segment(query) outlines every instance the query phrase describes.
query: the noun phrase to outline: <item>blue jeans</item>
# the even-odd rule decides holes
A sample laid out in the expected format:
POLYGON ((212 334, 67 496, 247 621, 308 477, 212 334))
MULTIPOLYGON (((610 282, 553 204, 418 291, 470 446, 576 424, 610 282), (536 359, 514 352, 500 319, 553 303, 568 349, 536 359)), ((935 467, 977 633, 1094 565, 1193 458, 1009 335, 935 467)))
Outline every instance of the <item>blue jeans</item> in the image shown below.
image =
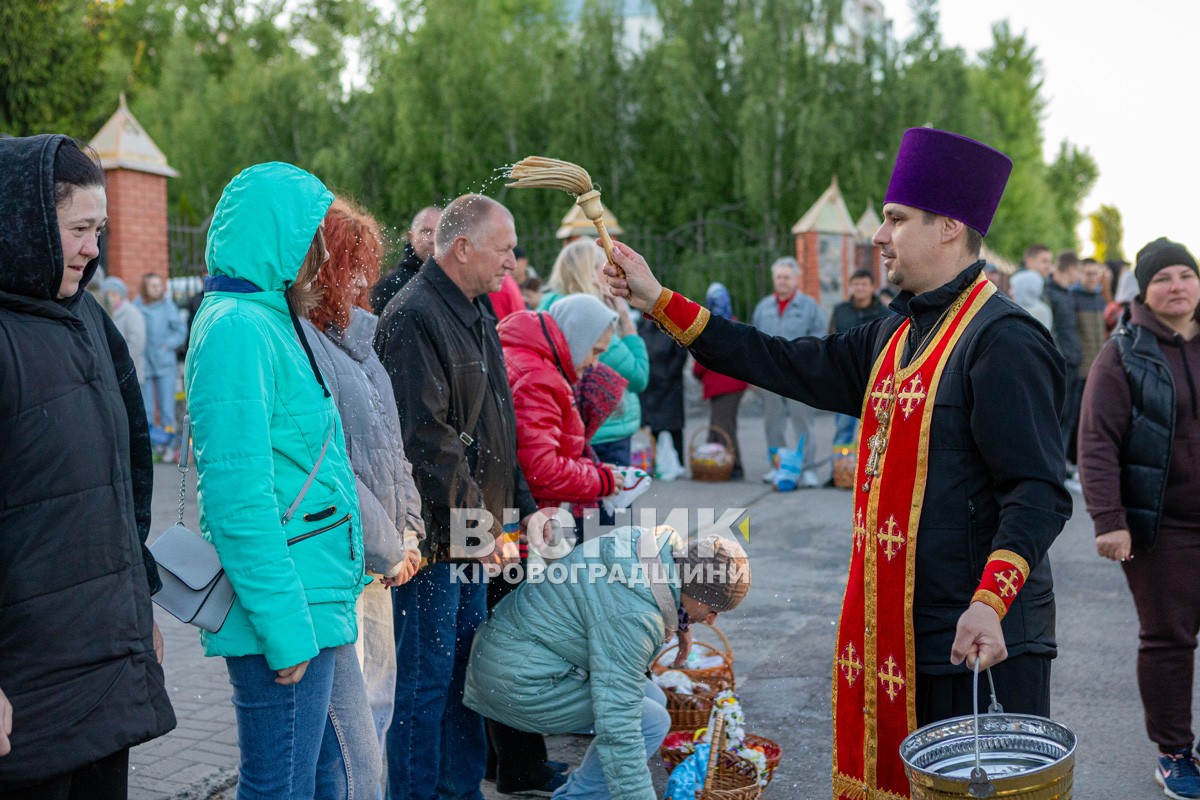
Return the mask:
MULTIPOLYGON (((553 793, 553 800, 606 800, 612 796, 604 775, 600 757, 594 742, 589 746, 579 767, 571 773, 566 784, 553 793)), ((645 696, 642 703, 642 731, 647 759, 656 755, 670 727, 670 716, 666 709, 666 696, 659 687, 647 680, 645 684, 645 696)))
POLYGON ((486 766, 486 744, 483 717, 462 705, 466 666, 476 628, 486 619, 486 587, 474 566, 467 570, 469 582, 453 582, 452 564, 443 562, 427 567, 406 584, 393 590, 394 616, 397 653, 396 701, 387 741, 389 797, 393 800, 482 800, 480 789, 486 766))
POLYGON ((851 446, 854 444, 858 423, 858 418, 848 415, 837 413, 834 415, 835 425, 835 431, 832 443, 834 447, 843 446, 851 446))
POLYGON ((304 676, 296 685, 284 686, 275 683, 276 672, 269 667, 264 656, 256 655, 226 658, 237 722, 240 756, 237 800, 296 800, 315 797, 318 758, 321 749, 334 679, 336 656, 334 648, 325 648, 308 663, 304 676))
POLYGON ((355 646, 347 645, 335 648, 335 673, 318 763, 315 799, 320 800, 371 800, 381 797, 382 758, 355 646))

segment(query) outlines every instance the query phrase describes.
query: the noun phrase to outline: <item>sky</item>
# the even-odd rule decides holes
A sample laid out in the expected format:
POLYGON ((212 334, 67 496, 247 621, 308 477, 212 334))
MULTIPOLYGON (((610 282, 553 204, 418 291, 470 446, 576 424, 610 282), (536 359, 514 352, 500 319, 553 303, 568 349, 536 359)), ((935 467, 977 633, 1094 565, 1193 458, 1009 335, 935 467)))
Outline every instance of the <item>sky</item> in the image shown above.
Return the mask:
MULTIPOLYGON (((1131 262, 1144 244, 1161 235, 1182 242, 1200 257, 1200 225, 1191 207, 1200 188, 1200 109, 1194 85, 1200 73, 1200 49, 1195 36, 1200 27, 1200 4, 1192 0, 1152 0, 1082 3, 1071 0, 1006 0, 1001 4, 974 0, 940 0, 943 41, 974 55, 991 44, 991 24, 1006 18, 1015 32, 1024 31, 1041 59, 1044 72, 1043 96, 1047 103, 1043 126, 1047 161, 1054 157, 1063 138, 1088 149, 1099 165, 1100 177, 1081 207, 1086 220, 1079 230, 1081 256, 1091 254, 1090 229, 1085 217, 1102 203, 1116 205, 1123 217, 1125 254, 1131 262)), ((882 0, 898 39, 906 38, 913 26, 907 0, 882 0)))

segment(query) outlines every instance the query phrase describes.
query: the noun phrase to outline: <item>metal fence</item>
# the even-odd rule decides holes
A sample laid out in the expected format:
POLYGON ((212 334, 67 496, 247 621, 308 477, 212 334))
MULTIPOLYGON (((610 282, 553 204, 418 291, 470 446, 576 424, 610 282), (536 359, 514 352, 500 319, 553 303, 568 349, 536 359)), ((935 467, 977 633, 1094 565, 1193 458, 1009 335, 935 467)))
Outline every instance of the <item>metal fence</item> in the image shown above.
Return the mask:
POLYGON ((211 216, 197 226, 188 225, 177 219, 169 219, 168 224, 168 273, 171 292, 176 302, 182 302, 200 290, 202 277, 206 274, 204 256, 208 229, 211 222, 211 216))

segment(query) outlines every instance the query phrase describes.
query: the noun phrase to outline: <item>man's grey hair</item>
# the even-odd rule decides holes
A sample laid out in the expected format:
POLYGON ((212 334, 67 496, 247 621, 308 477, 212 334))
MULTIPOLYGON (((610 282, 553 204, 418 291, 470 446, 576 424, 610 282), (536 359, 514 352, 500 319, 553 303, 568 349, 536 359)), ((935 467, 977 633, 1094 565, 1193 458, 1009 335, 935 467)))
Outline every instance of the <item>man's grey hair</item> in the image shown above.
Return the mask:
POLYGON ((456 198, 442 211, 435 238, 435 257, 440 260, 450 249, 459 237, 464 237, 476 246, 489 231, 499 211, 511 218, 511 212, 500 203, 483 195, 475 194, 468 194, 456 198))
POLYGON ((418 225, 418 220, 427 213, 431 212, 440 215, 442 212, 442 208, 436 205, 430 205, 421 209, 415 214, 410 223, 409 230, 412 231, 417 229, 418 225))
POLYGON ((773 274, 776 270, 786 268, 793 272, 794 274, 799 275, 800 269, 797 259, 793 257, 782 257, 775 260, 770 267, 773 274))

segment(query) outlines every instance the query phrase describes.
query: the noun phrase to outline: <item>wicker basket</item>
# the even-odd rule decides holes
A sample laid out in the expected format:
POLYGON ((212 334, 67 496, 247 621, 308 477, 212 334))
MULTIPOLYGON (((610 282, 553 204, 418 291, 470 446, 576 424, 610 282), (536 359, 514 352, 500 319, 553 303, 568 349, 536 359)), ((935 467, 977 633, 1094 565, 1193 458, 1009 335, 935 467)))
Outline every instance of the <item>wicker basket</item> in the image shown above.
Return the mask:
POLYGON ((724 482, 730 480, 735 461, 734 443, 729 433, 719 426, 710 426, 698 429, 692 436, 688 445, 688 460, 693 480, 715 482, 724 482), (698 445, 697 438, 702 434, 706 434, 710 431, 715 432, 723 441, 724 451, 716 454, 697 454, 698 445))
POLYGON ((685 732, 690 737, 695 731, 707 726, 715 695, 711 693, 699 693, 691 695, 681 694, 670 689, 663 689, 667 699, 666 706, 671 719, 670 732, 685 732))
MULTIPOLYGON (((664 768, 668 774, 694 752, 693 733, 671 730, 663 742, 660 753, 664 768)), ((747 746, 762 750, 766 759, 765 782, 769 784, 781 758, 781 747, 773 740, 753 734, 747 734, 744 741, 747 746)))
POLYGON ((833 479, 835 487, 842 488, 853 488, 855 482, 857 458, 856 451, 853 446, 838 445, 833 447, 833 479))
POLYGON ((695 682, 705 683, 713 694, 724 690, 735 688, 734 659, 730 642, 723 632, 714 625, 699 622, 691 624, 693 632, 700 624, 712 629, 720 640, 721 648, 702 641, 693 641, 693 649, 699 648, 701 656, 716 655, 722 658, 723 664, 697 669, 674 668, 666 657, 675 653, 676 648, 667 648, 659 652, 651 665, 651 673, 657 675, 671 669, 677 669, 695 682))
POLYGON ((706 775, 702 789, 697 796, 697 800, 758 800, 761 796, 758 771, 752 762, 724 751, 725 738, 724 733, 725 721, 723 715, 717 715, 714 722, 711 740, 713 745, 710 749, 706 775))

